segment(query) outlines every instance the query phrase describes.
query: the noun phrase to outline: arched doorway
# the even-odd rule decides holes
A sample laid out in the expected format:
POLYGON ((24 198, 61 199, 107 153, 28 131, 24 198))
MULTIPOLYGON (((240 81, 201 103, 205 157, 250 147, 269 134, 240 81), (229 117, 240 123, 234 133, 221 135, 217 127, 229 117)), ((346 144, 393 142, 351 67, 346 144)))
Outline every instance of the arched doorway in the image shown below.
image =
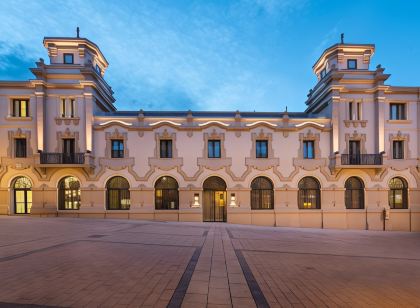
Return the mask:
POLYGON ((226 222, 227 217, 226 198, 226 184, 224 180, 216 176, 212 176, 205 180, 203 184, 203 221, 208 222, 226 222))
POLYGON ((25 177, 19 177, 14 181, 13 185, 14 213, 17 214, 29 214, 32 206, 32 190, 31 192, 32 185, 29 179, 25 177))

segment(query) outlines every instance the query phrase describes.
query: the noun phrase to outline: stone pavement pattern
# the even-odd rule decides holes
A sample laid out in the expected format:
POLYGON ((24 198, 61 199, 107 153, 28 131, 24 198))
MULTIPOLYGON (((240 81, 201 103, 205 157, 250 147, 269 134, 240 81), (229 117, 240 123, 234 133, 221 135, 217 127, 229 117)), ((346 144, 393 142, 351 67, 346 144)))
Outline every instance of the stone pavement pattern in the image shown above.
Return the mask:
POLYGON ((20 304, 27 304, 69 307, 247 307, 265 306, 278 307, 355 307, 420 307, 420 233, 277 228, 204 223, 172 223, 141 221, 56 218, 0 217, 0 308, 20 304))

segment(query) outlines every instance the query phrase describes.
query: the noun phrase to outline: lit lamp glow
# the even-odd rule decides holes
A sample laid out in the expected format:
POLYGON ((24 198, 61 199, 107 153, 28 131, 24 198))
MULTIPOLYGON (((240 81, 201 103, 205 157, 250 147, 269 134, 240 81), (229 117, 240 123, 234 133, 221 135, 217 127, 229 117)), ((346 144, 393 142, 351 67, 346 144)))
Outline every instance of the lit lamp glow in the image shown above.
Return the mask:
POLYGON ((199 199, 199 195, 200 194, 196 193, 194 195, 194 201, 192 205, 190 206, 193 208, 199 208, 200 206, 199 199))
POLYGON ((235 193, 231 193, 231 195, 229 207, 234 208, 238 207, 236 203, 236 198, 235 193))

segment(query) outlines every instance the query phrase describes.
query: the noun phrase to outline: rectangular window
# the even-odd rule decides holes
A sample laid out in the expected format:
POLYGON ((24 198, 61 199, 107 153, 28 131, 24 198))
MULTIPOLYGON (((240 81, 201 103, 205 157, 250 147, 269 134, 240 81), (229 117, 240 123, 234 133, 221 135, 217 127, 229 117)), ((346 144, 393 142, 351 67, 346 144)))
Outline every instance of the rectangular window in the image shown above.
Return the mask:
POLYGON ((124 158, 124 141, 122 140, 111 140, 112 149, 111 150, 111 157, 114 158, 124 158))
POLYGON ((361 103, 359 102, 355 103, 353 102, 349 102, 349 120, 361 120, 361 103))
POLYGON ((325 77, 326 73, 326 69, 324 68, 320 73, 320 77, 321 79, 325 77))
POLYGON ((74 55, 71 53, 65 53, 63 54, 64 64, 74 64, 74 55))
POLYGON ((349 120, 353 120, 353 102, 349 102, 349 120))
POLYGON ((19 158, 23 158, 27 157, 26 143, 26 139, 24 138, 18 138, 16 139, 15 140, 15 157, 19 158))
POLYGON ((74 118, 75 116, 75 112, 76 108, 75 103, 76 105, 75 99, 71 99, 67 100, 63 98, 61 101, 61 105, 60 107, 61 113, 61 117, 66 118, 71 117, 69 118, 74 118))
POLYGON ((347 62, 347 68, 350 69, 354 70, 357 69, 357 60, 355 59, 348 59, 347 62))
POLYGON ((208 140, 208 158, 220 158, 221 156, 220 140, 208 140))
POLYGON ((393 141, 393 159, 404 159, 404 141, 401 141, 397 140, 399 141, 393 141))
POLYGON ((256 158, 268 158, 268 141, 266 140, 257 140, 256 143, 256 158))
POLYGON ((160 158, 172 158, 172 140, 160 140, 160 158))
POLYGON ((12 109, 12 116, 15 117, 28 117, 29 115, 29 100, 25 99, 15 99, 13 100, 12 109))
POLYGON ((391 103, 390 106, 390 120, 406 120, 406 104, 402 103, 391 103))
POLYGON ((314 159, 314 141, 303 141, 303 157, 306 159, 314 159))

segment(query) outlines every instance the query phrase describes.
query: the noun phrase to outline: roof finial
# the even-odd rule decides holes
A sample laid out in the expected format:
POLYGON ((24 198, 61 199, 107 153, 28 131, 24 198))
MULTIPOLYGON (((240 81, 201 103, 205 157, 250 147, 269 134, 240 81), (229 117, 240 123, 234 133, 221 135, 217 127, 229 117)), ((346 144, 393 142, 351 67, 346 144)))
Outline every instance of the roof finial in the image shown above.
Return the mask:
POLYGON ((288 112, 288 108, 286 104, 285 112, 287 113, 288 112))
POLYGON ((344 44, 344 33, 341 33, 341 44, 344 44))
POLYGON ((78 26, 76 30, 77 36, 78 39, 80 36, 80 29, 78 26))

